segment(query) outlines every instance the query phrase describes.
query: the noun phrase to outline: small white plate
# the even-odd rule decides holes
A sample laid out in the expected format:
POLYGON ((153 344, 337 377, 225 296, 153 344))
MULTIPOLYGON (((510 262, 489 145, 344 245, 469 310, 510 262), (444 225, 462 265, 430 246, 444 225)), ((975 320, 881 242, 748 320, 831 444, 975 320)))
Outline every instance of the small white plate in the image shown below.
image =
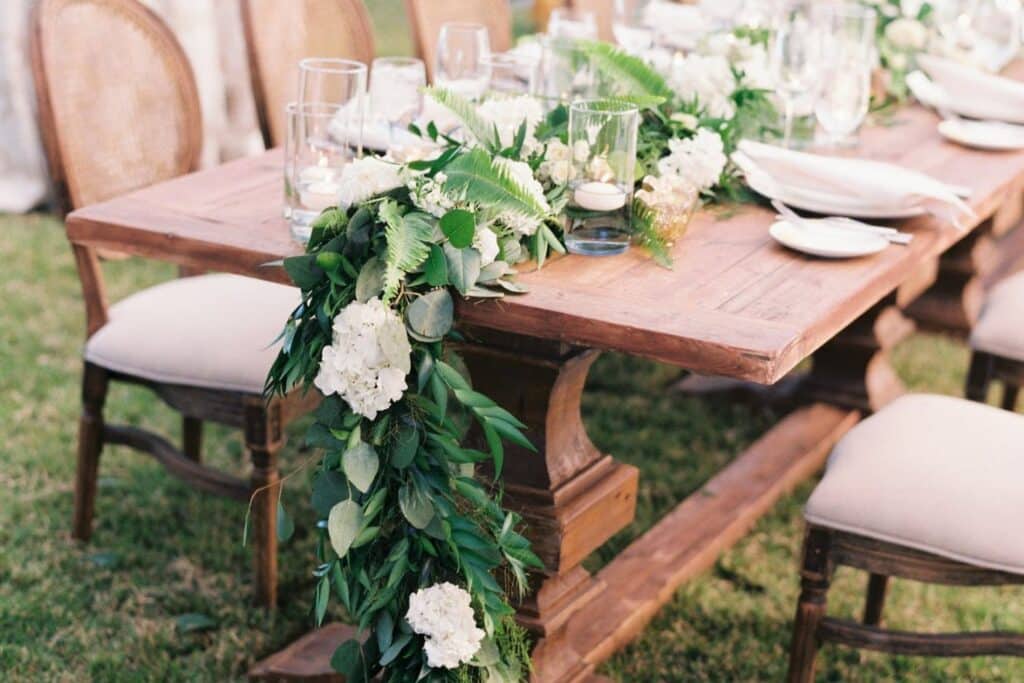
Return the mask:
POLYGON ((778 221, 770 227, 769 232, 774 239, 788 248, 815 256, 834 259, 859 257, 877 253, 885 249, 889 243, 884 237, 868 232, 832 227, 825 220, 809 221, 814 227, 809 229, 801 226, 796 226, 786 221, 778 221))
POLYGON ((920 206, 903 207, 863 204, 849 197, 842 197, 822 192, 789 186, 763 180, 761 174, 747 173, 746 179, 749 186, 757 192, 771 199, 777 199, 792 207, 824 215, 840 215, 853 218, 874 219, 897 219, 915 217, 925 213, 925 209, 920 206))
POLYGON ((962 145, 980 149, 998 151, 1007 151, 1024 149, 1024 126, 990 121, 973 121, 958 119, 948 119, 939 123, 938 130, 945 138, 962 145))

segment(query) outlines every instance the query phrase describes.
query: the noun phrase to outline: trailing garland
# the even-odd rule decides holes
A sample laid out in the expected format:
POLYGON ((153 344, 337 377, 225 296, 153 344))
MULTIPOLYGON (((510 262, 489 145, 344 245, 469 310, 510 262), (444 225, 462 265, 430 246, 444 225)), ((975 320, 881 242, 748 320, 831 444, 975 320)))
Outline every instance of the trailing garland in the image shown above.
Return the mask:
MULTIPOLYGON (((528 96, 475 105, 445 90, 431 90, 429 94, 453 113, 463 134, 456 140, 433 124, 413 131, 432 143, 432 157, 400 163, 372 156, 357 160, 343 169, 341 206, 326 210, 315 223, 305 254, 282 262, 303 297, 284 328, 282 349, 267 379, 267 394, 314 388, 324 394, 306 441, 324 452, 312 480, 312 505, 318 516, 313 613, 319 626, 332 600, 339 603, 363 635, 338 647, 331 664, 353 682, 379 676, 386 681, 519 681, 527 676, 530 664, 527 634, 514 622, 509 597, 527 589, 527 572, 543 568, 521 531, 520 517, 502 507, 500 483, 506 442, 532 450, 521 421, 472 386, 447 342, 462 339, 454 328, 454 294, 468 298, 497 297, 526 291, 516 280, 516 265, 531 258, 540 268, 551 251, 561 252, 568 163, 565 106, 544 115, 540 102, 528 96), (477 476, 476 466, 487 465, 490 476, 477 476)), ((695 93, 679 95, 655 69, 615 49, 589 42, 580 48, 601 72, 615 75, 609 91, 644 110, 639 179, 652 197, 661 181, 713 198, 733 192, 726 154, 749 125, 767 110, 759 89, 734 86, 727 95, 730 111, 711 111, 695 93)), ((651 213, 640 200, 636 208, 637 240, 668 266, 667 251, 652 228, 651 213)), ((734 85, 743 82, 744 73, 729 66, 734 85)), ((293 526, 280 505, 281 529, 293 526)))

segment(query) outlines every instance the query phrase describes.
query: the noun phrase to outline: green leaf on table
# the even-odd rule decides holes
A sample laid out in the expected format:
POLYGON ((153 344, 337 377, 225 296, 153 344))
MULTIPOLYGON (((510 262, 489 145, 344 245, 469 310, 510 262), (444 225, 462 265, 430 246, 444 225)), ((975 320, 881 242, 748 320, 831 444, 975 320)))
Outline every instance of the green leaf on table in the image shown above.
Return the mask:
POLYGON ((358 534, 363 522, 363 513, 360 505, 351 500, 345 500, 333 506, 328 517, 328 533, 332 547, 339 558, 344 558, 358 534))
POLYGON ((333 507, 340 502, 349 498, 349 490, 345 476, 337 471, 322 471, 317 474, 313 482, 312 505, 320 517, 324 517, 328 515, 333 507))
POLYGON ((473 212, 463 209, 451 209, 440 218, 440 228, 451 244, 459 250, 472 245, 476 226, 476 220, 473 212))
POLYGON ((479 280, 480 284, 490 284, 496 281, 503 276, 511 271, 511 267, 505 261, 497 260, 482 268, 480 273, 479 280))
POLYGON ((377 296, 383 292, 386 266, 377 256, 366 261, 359 273, 356 283, 355 295, 357 300, 364 303, 377 296))
POLYGON ((431 244, 430 253, 423 267, 424 271, 424 275, 428 284, 434 287, 442 287, 449 284, 447 261, 446 260, 442 248, 436 244, 431 244))
POLYGON ((416 338, 422 341, 437 341, 441 339, 448 333, 452 326, 454 318, 454 308, 451 296, 446 289, 438 289, 416 298, 406 309, 406 320, 408 328, 415 334, 416 338))
POLYGON ((354 446, 346 450, 342 456, 342 468, 349 481, 361 492, 366 493, 373 482, 379 469, 379 457, 374 448, 369 443, 360 442, 354 446))
POLYGON ((287 512, 282 502, 279 497, 277 504, 276 523, 276 532, 279 541, 286 542, 291 538, 294 532, 295 528, 294 522, 287 512))
POLYGON ((448 269, 449 281, 464 297, 474 287, 480 274, 481 268, 481 260, 480 253, 472 248, 457 249, 447 242, 443 247, 448 269))
POLYGON ((176 628, 179 633, 188 633, 209 630, 216 627, 217 623, 214 619, 205 614, 192 612, 183 614, 175 618, 175 624, 176 628))
POLYGON ((317 627, 321 626, 327 610, 330 593, 330 580, 327 574, 324 574, 318 582, 315 592, 314 602, 315 622, 317 627))
POLYGON ((295 285, 301 289, 306 290, 311 289, 319 283, 324 276, 324 270, 315 264, 317 257, 314 253, 292 257, 284 258, 283 267, 295 285))
POLYGON ((430 500, 415 487, 408 483, 399 490, 399 506, 406 520, 414 527, 418 529, 424 529, 434 516, 434 510, 430 500))
POLYGON ((407 424, 403 423, 399 427, 393 443, 390 458, 390 465, 397 469, 403 469, 411 464, 419 448, 420 437, 418 429, 415 424, 407 424))

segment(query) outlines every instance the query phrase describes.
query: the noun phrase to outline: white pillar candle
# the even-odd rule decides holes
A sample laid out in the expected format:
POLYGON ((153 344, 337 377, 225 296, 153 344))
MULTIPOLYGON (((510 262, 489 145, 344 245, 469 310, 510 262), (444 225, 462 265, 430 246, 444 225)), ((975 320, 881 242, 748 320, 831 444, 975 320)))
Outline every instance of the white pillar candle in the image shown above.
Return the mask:
POLYGON ((574 191, 574 202, 579 206, 588 210, 610 212, 622 208, 626 202, 626 192, 613 183, 594 181, 580 184, 574 191))

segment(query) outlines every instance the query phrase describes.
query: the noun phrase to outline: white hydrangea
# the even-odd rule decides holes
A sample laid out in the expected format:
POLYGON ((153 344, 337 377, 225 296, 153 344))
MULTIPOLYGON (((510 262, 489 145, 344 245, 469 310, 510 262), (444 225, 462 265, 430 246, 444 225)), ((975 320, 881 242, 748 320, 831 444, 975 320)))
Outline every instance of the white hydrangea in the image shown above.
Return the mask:
MULTIPOLYGON (((510 176, 528 195, 532 197, 545 214, 549 214, 551 209, 544 192, 544 188, 534 175, 533 171, 529 164, 500 157, 495 157, 494 163, 508 172, 510 176)), ((520 236, 533 236, 543 220, 532 216, 523 215, 517 212, 505 211, 498 216, 497 220, 520 236)))
POLYGON ((672 175, 659 177, 649 175, 644 178, 642 189, 636 192, 636 197, 650 207, 664 204, 668 205, 689 204, 697 200, 699 191, 688 179, 681 176, 672 175))
POLYGON ((495 261, 499 252, 499 248, 497 236, 492 230, 486 227, 481 227, 476 230, 472 245, 481 255, 481 267, 486 267, 495 261))
POLYGON ((677 176, 688 181, 698 193, 709 189, 717 183, 727 162, 722 139, 716 132, 702 127, 693 138, 684 140, 676 138, 669 141, 670 154, 658 161, 659 176, 677 176))
POLYGON ((356 159, 343 167, 339 181, 340 186, 339 195, 340 203, 344 208, 363 201, 376 195, 399 187, 404 184, 401 173, 402 166, 381 159, 373 156, 367 156, 360 159, 356 159))
POLYGON ((685 101, 695 100, 711 117, 722 118, 731 118, 736 111, 730 97, 738 86, 728 59, 718 55, 706 55, 693 54, 674 59, 668 79, 669 86, 685 101))
POLYGON ((484 631, 477 627, 469 593, 456 585, 444 582, 417 591, 410 596, 406 620, 415 632, 426 637, 424 649, 427 655, 428 665, 433 668, 454 669, 470 661, 477 652, 485 635, 484 631))
POLYGON ((743 74, 743 82, 749 87, 769 90, 773 88, 773 80, 769 63, 768 52, 764 45, 756 44, 746 37, 739 37, 730 32, 715 33, 708 37, 705 44, 705 49, 708 55, 724 57, 735 69, 743 74))
POLYGON ((408 186, 412 203, 419 209, 437 217, 441 217, 449 210, 455 206, 455 202, 444 192, 443 185, 448 177, 442 172, 438 172, 431 179, 424 175, 417 175, 409 181, 408 186))
POLYGON ((406 388, 406 377, 411 368, 411 348, 402 319, 378 298, 374 298, 365 303, 353 301, 334 318, 331 344, 323 348, 319 371, 314 381, 315 386, 325 395, 337 394, 343 398, 354 412, 372 420, 380 412, 402 397, 406 388))
POLYGON ((516 134, 521 126, 525 121, 527 127, 523 150, 525 154, 529 154, 538 147, 535 135, 536 125, 540 123, 544 116, 543 106, 539 100, 529 95, 522 95, 517 97, 493 99, 486 101, 479 106, 477 111, 483 117, 494 124, 498 132, 501 147, 508 147, 512 145, 516 134))
POLYGON ((571 151, 568 145, 555 138, 548 142, 543 161, 538 168, 538 176, 543 180, 557 186, 566 184, 570 178, 571 168, 571 151))
POLYGON ((888 24, 885 29, 885 37, 895 48, 903 50, 919 50, 923 48, 928 38, 928 32, 924 25, 919 21, 905 17, 901 17, 888 24))

